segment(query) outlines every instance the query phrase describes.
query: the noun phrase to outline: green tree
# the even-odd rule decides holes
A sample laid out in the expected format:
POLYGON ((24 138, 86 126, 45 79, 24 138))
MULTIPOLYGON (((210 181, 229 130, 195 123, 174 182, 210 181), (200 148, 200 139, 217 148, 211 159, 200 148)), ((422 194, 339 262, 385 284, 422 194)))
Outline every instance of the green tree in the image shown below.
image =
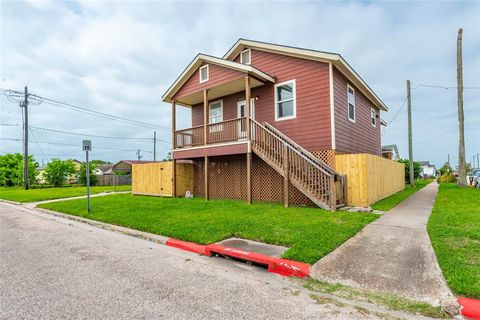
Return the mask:
MULTIPOLYGON (((89 163, 90 179, 90 185, 93 186, 97 184, 98 180, 98 179, 94 172, 98 167, 97 163, 95 162, 91 162, 89 163)), ((79 177, 79 183, 83 185, 86 185, 86 176, 87 178, 86 171, 86 162, 82 162, 79 172, 78 171, 79 177)))
POLYGON ((49 163, 48 163, 45 169, 45 180, 50 184, 56 187, 62 186, 70 175, 75 174, 75 168, 74 163, 70 160, 65 160, 65 161, 55 158, 49 163))
MULTIPOLYGON (((0 156, 0 185, 5 186, 10 186, 19 185, 23 183, 23 165, 24 167, 23 155, 19 153, 11 153, 0 156)), ((28 166, 29 170, 29 179, 31 184, 35 183, 38 172, 38 162, 36 162, 33 156, 29 156, 28 166)))
POLYGON ((452 173, 453 171, 450 166, 448 162, 447 162, 438 170, 441 176, 442 175, 446 175, 452 173))
MULTIPOLYGON (((405 180, 408 184, 410 180, 409 167, 409 160, 407 159, 402 159, 397 161, 405 165, 405 180)), ((420 178, 421 170, 422 172, 422 167, 420 163, 414 161, 413 163, 414 175, 414 179, 416 179, 420 178)))

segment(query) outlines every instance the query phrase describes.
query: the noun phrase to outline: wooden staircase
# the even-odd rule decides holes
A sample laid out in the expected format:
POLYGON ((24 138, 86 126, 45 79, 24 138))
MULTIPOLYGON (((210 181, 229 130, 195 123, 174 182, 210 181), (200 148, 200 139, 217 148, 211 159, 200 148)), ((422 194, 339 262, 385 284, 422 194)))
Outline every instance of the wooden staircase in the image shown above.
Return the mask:
POLYGON ((325 163, 289 138, 277 129, 267 123, 263 125, 252 119, 251 120, 251 150, 284 177, 285 184, 284 187, 288 189, 288 182, 289 182, 318 206, 322 208, 334 211, 339 207, 346 203, 346 181, 345 176, 341 175, 336 172, 325 163))

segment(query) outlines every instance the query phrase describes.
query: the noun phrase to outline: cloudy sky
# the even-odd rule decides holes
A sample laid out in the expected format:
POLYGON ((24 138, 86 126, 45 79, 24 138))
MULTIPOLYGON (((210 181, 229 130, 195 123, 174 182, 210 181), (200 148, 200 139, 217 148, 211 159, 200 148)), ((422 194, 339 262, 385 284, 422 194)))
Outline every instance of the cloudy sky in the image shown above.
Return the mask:
MULTIPOLYGON (((415 160, 429 160, 438 166, 446 162, 448 152, 454 165, 458 161, 458 126, 456 100, 456 90, 425 87, 418 84, 454 87, 456 83, 456 35, 459 27, 464 27, 464 85, 471 88, 465 91, 465 128, 467 161, 471 161, 473 154, 480 153, 480 25, 480 2, 252 2, 171 2, 149 1, 97 2, 1 1, 1 45, 0 88, 18 90, 28 85, 30 92, 53 99, 155 125, 159 139, 157 150, 159 159, 164 157, 169 150, 170 132, 170 106, 160 101, 163 93, 198 52, 222 56, 239 37, 340 53, 370 85, 389 107, 391 112, 381 114, 389 124, 382 134, 382 144, 397 144, 402 157, 407 157, 406 107, 401 108, 406 95, 405 80, 412 80, 414 154, 415 160)), ((52 105, 45 102, 30 107, 30 138, 30 149, 40 163, 51 158, 83 158, 80 145, 84 137, 39 129, 44 128, 68 132, 116 137, 128 139, 91 138, 94 149, 93 157, 112 161, 137 158, 135 150, 140 149, 145 160, 153 159, 153 128, 97 117, 52 105)), ((19 105, 0 95, 1 111, 1 129, 0 152, 22 152, 21 142, 10 140, 22 138, 22 119, 19 105)), ((188 111, 179 112, 181 126, 188 126, 188 111)))

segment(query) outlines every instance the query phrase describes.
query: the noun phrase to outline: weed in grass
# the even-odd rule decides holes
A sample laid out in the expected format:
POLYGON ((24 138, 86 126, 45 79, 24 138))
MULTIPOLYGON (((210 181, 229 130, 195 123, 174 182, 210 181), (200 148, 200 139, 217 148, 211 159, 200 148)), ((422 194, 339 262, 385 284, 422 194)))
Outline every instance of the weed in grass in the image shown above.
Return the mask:
POLYGON ((334 299, 326 297, 322 297, 318 295, 314 294, 309 294, 310 299, 311 298, 319 304, 333 304, 338 307, 346 307, 347 305, 334 299))
POLYGON ((306 288, 314 291, 331 294, 345 299, 354 300, 381 305, 389 309, 407 312, 418 315, 421 315, 436 318, 448 318, 448 315, 442 311, 440 307, 434 307, 429 304, 408 299, 393 294, 362 290, 338 284, 332 284, 312 279, 299 279, 298 281, 306 288))

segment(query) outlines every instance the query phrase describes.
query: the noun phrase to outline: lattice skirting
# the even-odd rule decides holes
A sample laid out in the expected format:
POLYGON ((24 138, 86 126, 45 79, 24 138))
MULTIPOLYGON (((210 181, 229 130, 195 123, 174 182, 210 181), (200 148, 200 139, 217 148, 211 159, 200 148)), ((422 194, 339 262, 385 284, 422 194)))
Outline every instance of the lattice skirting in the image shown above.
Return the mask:
POLYGON ((323 150, 311 151, 311 153, 322 161, 324 162, 333 169, 335 169, 335 150, 329 149, 325 150, 323 150))
MULTIPOLYGON (((246 200, 247 194, 246 154, 239 155, 215 157, 209 158, 209 187, 211 199, 237 199, 246 200)), ((252 197, 253 201, 277 202, 283 203, 283 177, 261 159, 253 153, 252 158, 252 197)), ((204 197, 204 159, 196 159, 194 162, 194 173, 195 195, 204 197)), ((289 201, 291 205, 315 206, 312 202, 292 185, 290 183, 289 190, 289 201)))

